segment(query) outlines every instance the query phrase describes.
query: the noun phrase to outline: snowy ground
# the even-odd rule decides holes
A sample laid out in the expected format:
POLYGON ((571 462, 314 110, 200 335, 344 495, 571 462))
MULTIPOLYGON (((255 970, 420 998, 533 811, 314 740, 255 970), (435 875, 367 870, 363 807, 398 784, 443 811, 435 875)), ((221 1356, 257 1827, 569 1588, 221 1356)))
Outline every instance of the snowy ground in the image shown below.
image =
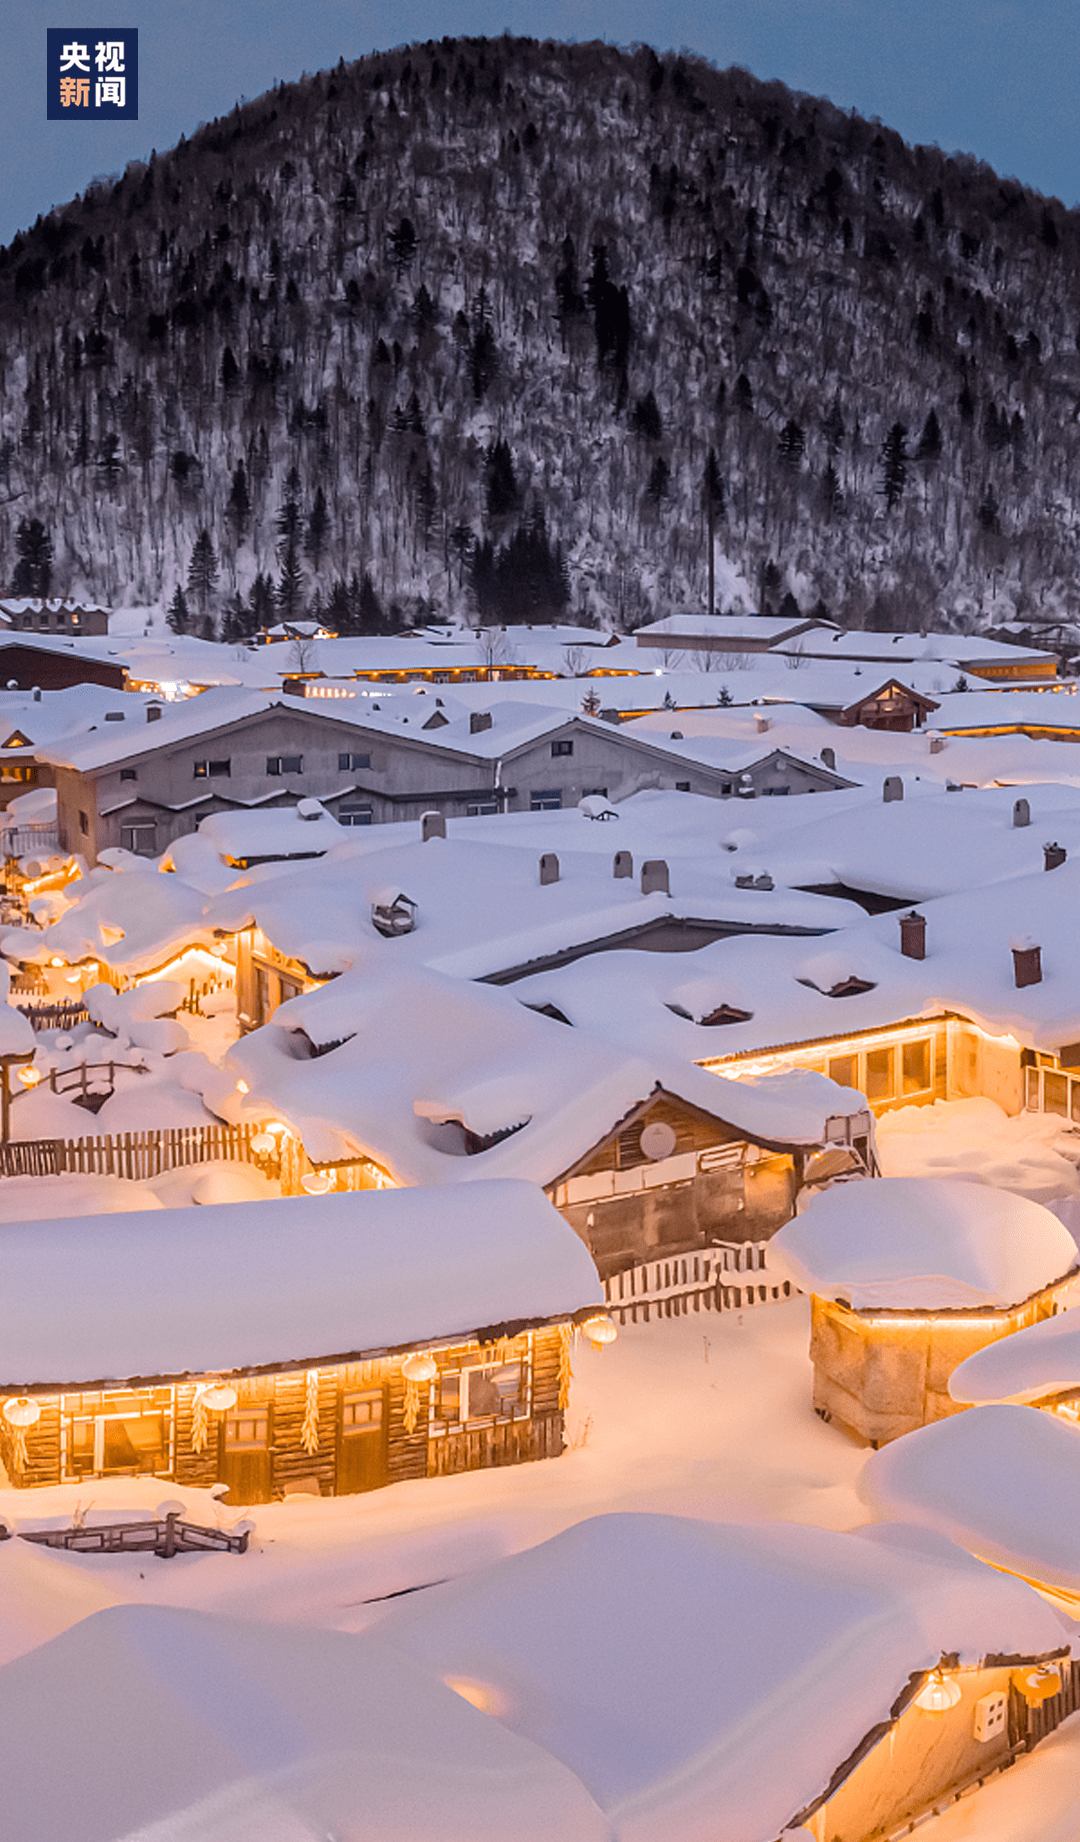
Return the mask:
POLYGON ((886 1113, 877 1122, 878 1147, 885 1177, 965 1177, 1018 1193, 1042 1204, 1080 1196, 1077 1160, 1080 1156, 1080 1133, 1065 1119, 1042 1113, 1024 1113, 1010 1117, 991 1099, 975 1098, 923 1106, 908 1106, 886 1113))

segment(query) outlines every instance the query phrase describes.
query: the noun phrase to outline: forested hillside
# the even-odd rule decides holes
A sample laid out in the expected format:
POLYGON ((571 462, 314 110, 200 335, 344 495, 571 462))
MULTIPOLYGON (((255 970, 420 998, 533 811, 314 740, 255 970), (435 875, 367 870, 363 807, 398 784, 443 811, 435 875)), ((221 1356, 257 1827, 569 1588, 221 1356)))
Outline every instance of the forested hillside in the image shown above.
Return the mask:
POLYGON ((1075 606, 1080 490, 1080 217, 965 158, 947 158, 825 103, 681 56, 504 38, 415 45, 284 86, 52 213, 0 253, 0 582, 142 603, 184 590, 191 621, 235 636, 272 608, 328 607, 345 628, 453 611, 475 618, 612 617, 626 624, 707 600, 707 525, 761 606, 824 604, 837 617, 882 623, 1033 621, 1075 606))

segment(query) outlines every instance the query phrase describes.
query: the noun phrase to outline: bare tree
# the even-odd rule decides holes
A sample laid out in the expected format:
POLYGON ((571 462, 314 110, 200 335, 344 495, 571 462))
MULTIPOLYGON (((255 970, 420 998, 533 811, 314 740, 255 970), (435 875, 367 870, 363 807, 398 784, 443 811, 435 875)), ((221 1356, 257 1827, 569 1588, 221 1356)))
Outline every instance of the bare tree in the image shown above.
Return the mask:
POLYGON ((587 660, 586 649, 579 645, 572 645, 565 648, 562 655, 562 661, 566 671, 566 675, 575 678, 581 676, 587 660))
POLYGON ((519 664, 519 656, 504 628, 490 626, 480 628, 477 633, 477 650, 489 681, 502 669, 519 664))

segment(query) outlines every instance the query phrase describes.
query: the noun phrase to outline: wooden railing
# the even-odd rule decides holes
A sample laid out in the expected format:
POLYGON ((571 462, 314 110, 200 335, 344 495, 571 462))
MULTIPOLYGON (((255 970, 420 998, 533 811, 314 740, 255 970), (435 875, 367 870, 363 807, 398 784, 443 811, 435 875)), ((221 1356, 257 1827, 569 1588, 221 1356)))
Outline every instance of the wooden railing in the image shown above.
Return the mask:
POLYGON ((259 1126, 252 1124, 231 1127, 223 1122, 212 1126, 196 1126, 112 1135, 88 1136, 75 1140, 15 1140, 0 1146, 0 1176, 40 1175, 70 1173, 116 1176, 136 1181, 157 1176, 169 1170, 215 1160, 255 1163, 259 1160, 250 1143, 259 1126))
POLYGON ((78 1000, 67 1000, 54 1003, 34 1004, 20 1004, 15 1007, 28 1018, 35 1033, 50 1030, 69 1030, 90 1021, 90 1014, 85 1002, 78 1000))
POLYGON ((791 1297, 795 1290, 789 1281, 768 1275, 766 1242, 716 1244, 706 1249, 654 1260, 624 1270, 603 1282, 609 1313, 623 1323, 650 1322, 652 1317, 665 1318, 706 1310, 742 1309, 791 1297))
POLYGON ((180 1519, 179 1513, 169 1513, 164 1518, 87 1527, 79 1525, 57 1530, 19 1530, 20 1538, 35 1544, 82 1553, 152 1552, 161 1558, 172 1558, 176 1553, 222 1551, 242 1554, 247 1551, 251 1530, 250 1526, 234 1532, 191 1524, 180 1519))

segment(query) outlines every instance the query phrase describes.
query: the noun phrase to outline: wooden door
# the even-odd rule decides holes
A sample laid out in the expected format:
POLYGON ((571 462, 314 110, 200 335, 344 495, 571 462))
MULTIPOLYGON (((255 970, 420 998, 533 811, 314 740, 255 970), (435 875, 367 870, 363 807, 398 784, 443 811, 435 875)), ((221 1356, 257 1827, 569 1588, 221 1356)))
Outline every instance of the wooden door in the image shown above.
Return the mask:
POLYGON ((336 1494, 351 1494, 377 1488, 388 1482, 386 1450, 386 1396, 384 1387, 342 1389, 339 1402, 336 1486, 336 1494))
POLYGON ((272 1454, 272 1404, 266 1401, 238 1405, 223 1415, 219 1438, 219 1480, 229 1486, 230 1504, 241 1505, 269 1502, 272 1498, 273 1477, 272 1454))

